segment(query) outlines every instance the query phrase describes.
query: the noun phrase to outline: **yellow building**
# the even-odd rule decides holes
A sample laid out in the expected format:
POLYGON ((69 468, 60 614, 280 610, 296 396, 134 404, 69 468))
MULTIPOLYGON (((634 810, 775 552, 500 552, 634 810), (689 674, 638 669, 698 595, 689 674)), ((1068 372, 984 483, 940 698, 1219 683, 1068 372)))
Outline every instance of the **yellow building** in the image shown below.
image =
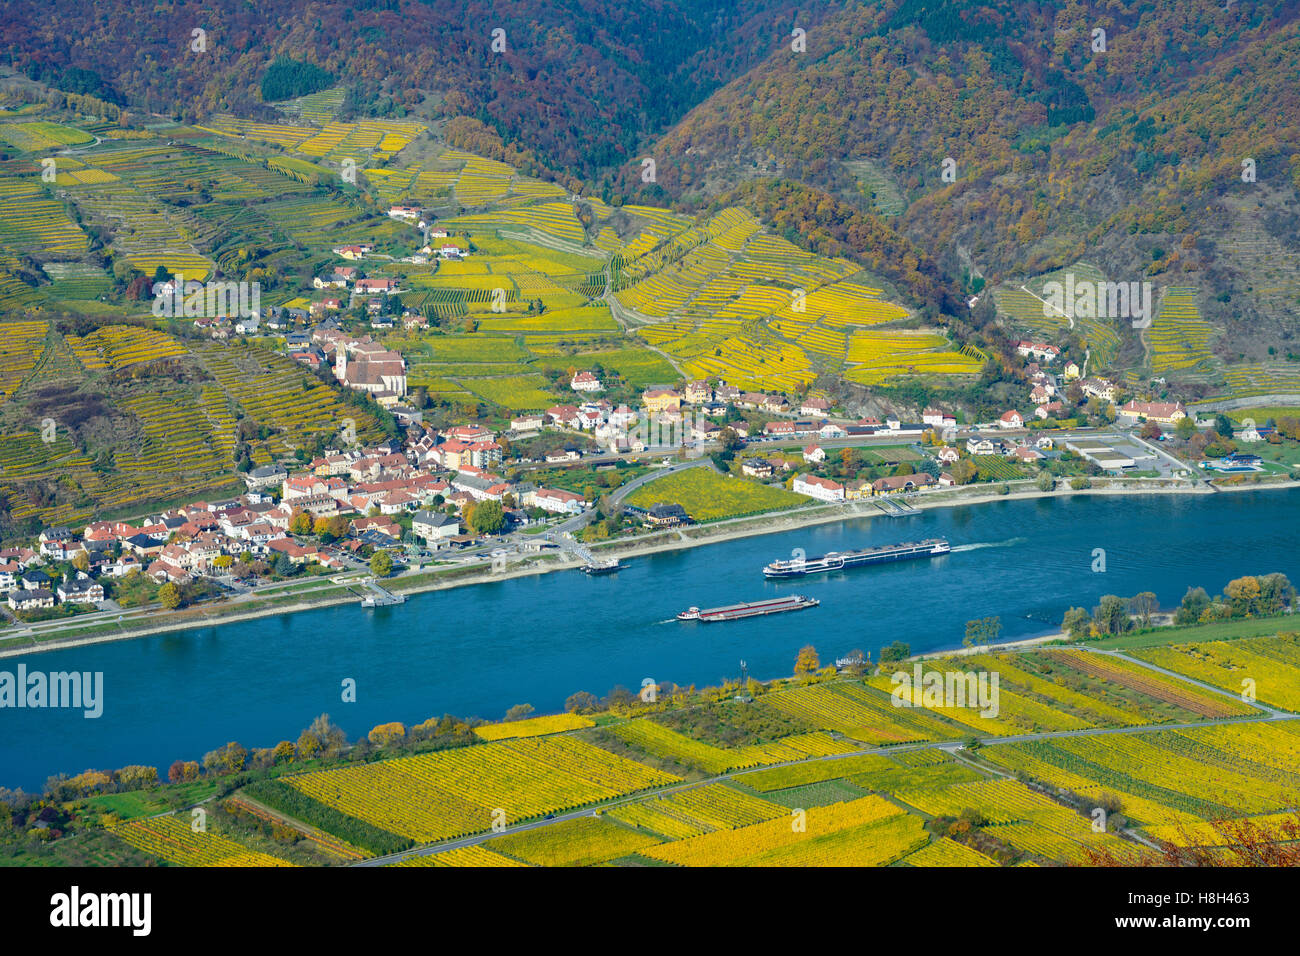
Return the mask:
POLYGON ((648 412, 656 413, 681 410, 682 398, 680 394, 670 389, 652 389, 646 391, 643 396, 643 403, 648 412))

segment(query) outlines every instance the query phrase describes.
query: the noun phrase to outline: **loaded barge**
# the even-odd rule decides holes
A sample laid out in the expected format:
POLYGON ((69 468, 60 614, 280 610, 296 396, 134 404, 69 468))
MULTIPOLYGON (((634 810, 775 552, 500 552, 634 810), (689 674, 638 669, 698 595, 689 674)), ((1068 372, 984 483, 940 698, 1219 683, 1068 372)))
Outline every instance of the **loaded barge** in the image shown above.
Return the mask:
POLYGON ((803 576, 809 574, 833 572, 864 565, 943 555, 949 553, 951 549, 948 540, 941 538, 933 538, 916 542, 839 552, 832 552, 816 557, 774 561, 764 567, 763 572, 766 578, 787 578, 803 576))
POLYGON ((694 606, 678 614, 677 619, 681 621, 726 621, 796 610, 817 606, 819 600, 801 595, 791 595, 786 597, 754 602, 742 603, 710 609, 701 609, 694 606))

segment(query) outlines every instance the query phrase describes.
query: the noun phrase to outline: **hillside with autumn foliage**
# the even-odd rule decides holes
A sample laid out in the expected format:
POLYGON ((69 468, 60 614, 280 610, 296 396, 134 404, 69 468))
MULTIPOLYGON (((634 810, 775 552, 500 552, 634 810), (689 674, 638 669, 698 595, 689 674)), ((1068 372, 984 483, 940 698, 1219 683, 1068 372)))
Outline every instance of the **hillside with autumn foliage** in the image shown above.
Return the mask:
POLYGON ((720 86, 757 63, 779 42, 772 21, 788 22, 797 5, 789 0, 751 0, 742 5, 714 0, 659 0, 631 5, 589 0, 540 5, 530 0, 468 0, 456 3, 380 1, 348 3, 271 0, 254 4, 234 1, 158 4, 154 16, 139 16, 134 6, 115 0, 86 2, 21 0, 7 5, 0 40, 11 66, 65 90, 68 78, 111 101, 188 120, 223 112, 271 118, 275 115, 262 95, 294 87, 262 83, 271 63, 288 59, 339 77, 358 113, 400 118, 418 110, 474 117, 496 128, 507 139, 539 151, 556 170, 587 176, 630 160, 639 141, 665 129, 720 86))
POLYGON ((1294 5, 1272 0, 1137 3, 887 0, 801 5, 788 1, 661 0, 631 6, 584 0, 544 6, 526 0, 469 0, 456 4, 383 0, 358 5, 278 0, 263 3, 167 4, 152 18, 125 15, 120 0, 46 4, 17 0, 0 30, 9 68, 67 94, 100 98, 143 121, 161 116, 197 125, 232 114, 269 123, 286 122, 284 97, 334 86, 339 121, 370 117, 428 122, 446 142, 606 203, 643 203, 697 213, 749 202, 790 240, 832 255, 851 254, 929 314, 965 318, 971 298, 1009 333, 1062 337, 1080 330, 1043 320, 1031 298, 1054 270, 1071 269, 1107 280, 1155 284, 1156 326, 1150 333, 1121 324, 1084 335, 1102 367, 1159 382, 1175 371, 1195 397, 1300 391, 1300 357, 1292 315, 1300 303, 1299 92, 1300 22, 1294 5))
POLYGON ((692 205, 753 178, 803 182, 858 206, 866 216, 884 220, 939 261, 947 277, 973 290, 1002 281, 1016 282, 1085 260, 1110 278, 1197 289, 1201 320, 1218 328, 1211 360, 1266 359, 1289 351, 1300 294, 1300 248, 1295 187, 1300 180, 1300 98, 1295 67, 1300 55, 1295 6, 1281 3, 1075 3, 1063 4, 901 2, 852 4, 807 34, 805 53, 786 48, 709 98, 656 145, 658 187, 692 205))

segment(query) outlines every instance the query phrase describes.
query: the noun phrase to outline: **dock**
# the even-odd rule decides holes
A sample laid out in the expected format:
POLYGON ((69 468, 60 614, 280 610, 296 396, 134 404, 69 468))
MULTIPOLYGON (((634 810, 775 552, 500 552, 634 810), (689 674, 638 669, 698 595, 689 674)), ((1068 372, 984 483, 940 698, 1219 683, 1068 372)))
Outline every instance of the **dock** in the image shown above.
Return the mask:
POLYGON ((906 502, 892 497, 872 498, 873 503, 884 515, 892 517, 904 517, 919 514, 921 510, 906 502))
POLYGON ((622 565, 617 559, 598 559, 587 549, 575 541, 561 541, 561 548, 565 551, 573 554, 583 562, 580 569, 589 574, 598 574, 607 573, 621 569, 622 565))
POLYGON ((401 604, 406 601, 406 595, 393 593, 381 586, 372 578, 361 582, 364 589, 362 593, 361 606, 369 608, 401 604))

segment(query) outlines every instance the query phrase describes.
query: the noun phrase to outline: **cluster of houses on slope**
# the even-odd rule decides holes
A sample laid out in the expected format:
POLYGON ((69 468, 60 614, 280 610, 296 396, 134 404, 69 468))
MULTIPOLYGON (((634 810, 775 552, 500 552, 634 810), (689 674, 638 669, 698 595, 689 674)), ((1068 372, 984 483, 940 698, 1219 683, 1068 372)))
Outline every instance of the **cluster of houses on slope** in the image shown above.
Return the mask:
MULTIPOLYGON (((393 516, 405 512, 416 513, 436 505, 461 511, 467 506, 480 501, 514 502, 514 522, 525 525, 530 521, 523 509, 538 509, 559 514, 579 513, 588 505, 581 495, 558 489, 543 488, 527 482, 510 482, 492 470, 502 464, 503 450, 491 429, 475 424, 453 426, 440 432, 421 426, 408 429, 405 448, 390 444, 366 451, 334 451, 311 463, 306 471, 289 474, 279 465, 251 470, 246 479, 251 488, 279 481, 281 505, 290 514, 301 511, 325 517, 356 512, 393 516)), ((445 530, 432 543, 436 544, 449 535, 445 530)))
POLYGON ((79 570, 58 579, 42 569, 49 560, 61 560, 60 555, 82 551, 68 528, 51 528, 43 531, 38 540, 36 549, 21 547, 0 550, 0 592, 5 593, 7 606, 13 611, 29 611, 52 608, 59 604, 97 604, 105 599, 104 586, 90 574, 79 570))
MULTIPOLYGON (((1081 392, 1087 398, 1093 398, 1112 403, 1116 402, 1122 390, 1118 384, 1101 377, 1081 377, 1081 371, 1075 362, 1067 362, 1059 376, 1046 369, 1060 357, 1060 349, 1048 343, 1022 340, 1016 343, 1016 353, 1029 360, 1024 370, 1030 387, 1029 401, 1034 407, 1033 416, 1038 419, 1068 417, 1068 409, 1058 396, 1064 385, 1077 381, 1081 392)), ((1130 425, 1148 421, 1172 425, 1188 415, 1179 402, 1157 402, 1132 400, 1116 408, 1118 424, 1130 425)), ((1018 411, 1010 410, 999 419, 999 426, 1010 428, 1022 427, 1026 419, 1018 411)))
POLYGON ((19 611, 54 606, 55 602, 98 603, 105 599, 102 577, 121 577, 136 569, 159 582, 185 583, 218 567, 220 556, 250 555, 269 560, 282 553, 291 564, 317 563, 338 570, 344 566, 335 554, 290 531, 295 517, 303 513, 318 518, 346 517, 348 534, 337 546, 354 553, 367 546, 382 548, 397 545, 404 534, 396 516, 410 514, 412 534, 433 548, 470 543, 472 537, 461 534, 461 521, 445 509, 460 511, 473 503, 490 500, 513 505, 507 512, 514 524, 529 524, 528 508, 563 515, 582 513, 588 504, 581 494, 524 482, 511 483, 489 470, 500 463, 502 449, 489 429, 469 424, 439 432, 414 428, 405 447, 393 443, 350 451, 333 451, 291 473, 281 463, 258 467, 244 475, 248 493, 229 500, 196 503, 164 511, 139 522, 103 521, 92 523, 78 536, 66 528, 47 528, 39 537, 39 549, 11 549, 0 556, 0 591, 9 591, 9 607, 19 611), (84 553, 88 570, 52 587, 48 576, 31 568, 47 561, 71 562, 84 553))
MULTIPOLYGON (((226 339, 233 335, 260 335, 264 323, 267 330, 277 332, 293 329, 295 325, 349 309, 363 300, 374 328, 392 328, 394 323, 385 308, 384 297, 402 293, 398 279, 383 277, 364 277, 357 266, 338 265, 313 278, 312 287, 316 290, 336 291, 347 295, 329 295, 311 302, 307 309, 279 306, 264 310, 259 308, 238 316, 199 316, 193 322, 195 328, 215 339, 226 339)), ((426 228, 421 208, 395 204, 388 213, 390 218, 411 222, 425 230, 426 243, 415 254, 391 261, 414 264, 426 264, 435 260, 463 260, 469 255, 464 240, 452 240, 445 228, 426 228)), ((332 248, 333 254, 352 262, 364 260, 374 251, 369 243, 355 243, 332 248)), ((428 324, 422 315, 407 311, 402 314, 403 325, 409 329, 428 324)), ((170 296, 174 290, 174 285, 168 281, 157 288, 170 296)))
POLYGON ((337 324, 326 322, 308 331, 287 334, 285 348, 289 357, 314 370, 329 366, 341 384, 354 389, 371 393, 380 406, 391 409, 400 404, 408 390, 406 361, 401 354, 388 349, 368 335, 357 337, 341 329, 337 324))
MULTIPOLYGON (((961 452, 955 445, 935 448, 934 457, 939 467, 938 475, 922 471, 911 474, 885 476, 873 479, 851 479, 843 483, 827 476, 805 473, 795 475, 790 489, 822 501, 833 502, 912 492, 928 488, 949 487, 958 484, 951 473, 945 470, 961 458, 961 452)), ((975 436, 966 442, 966 452, 971 455, 997 455, 1013 459, 1024 464, 1036 464, 1053 453, 1054 441, 1050 436, 1041 436, 1034 442, 1009 442, 975 436)), ((772 461, 765 458, 747 458, 741 464, 742 474, 759 479, 778 477, 780 472, 793 470, 794 465, 785 460, 772 461)), ((828 460, 825 449, 813 442, 802 450, 803 462, 818 465, 828 460)))

